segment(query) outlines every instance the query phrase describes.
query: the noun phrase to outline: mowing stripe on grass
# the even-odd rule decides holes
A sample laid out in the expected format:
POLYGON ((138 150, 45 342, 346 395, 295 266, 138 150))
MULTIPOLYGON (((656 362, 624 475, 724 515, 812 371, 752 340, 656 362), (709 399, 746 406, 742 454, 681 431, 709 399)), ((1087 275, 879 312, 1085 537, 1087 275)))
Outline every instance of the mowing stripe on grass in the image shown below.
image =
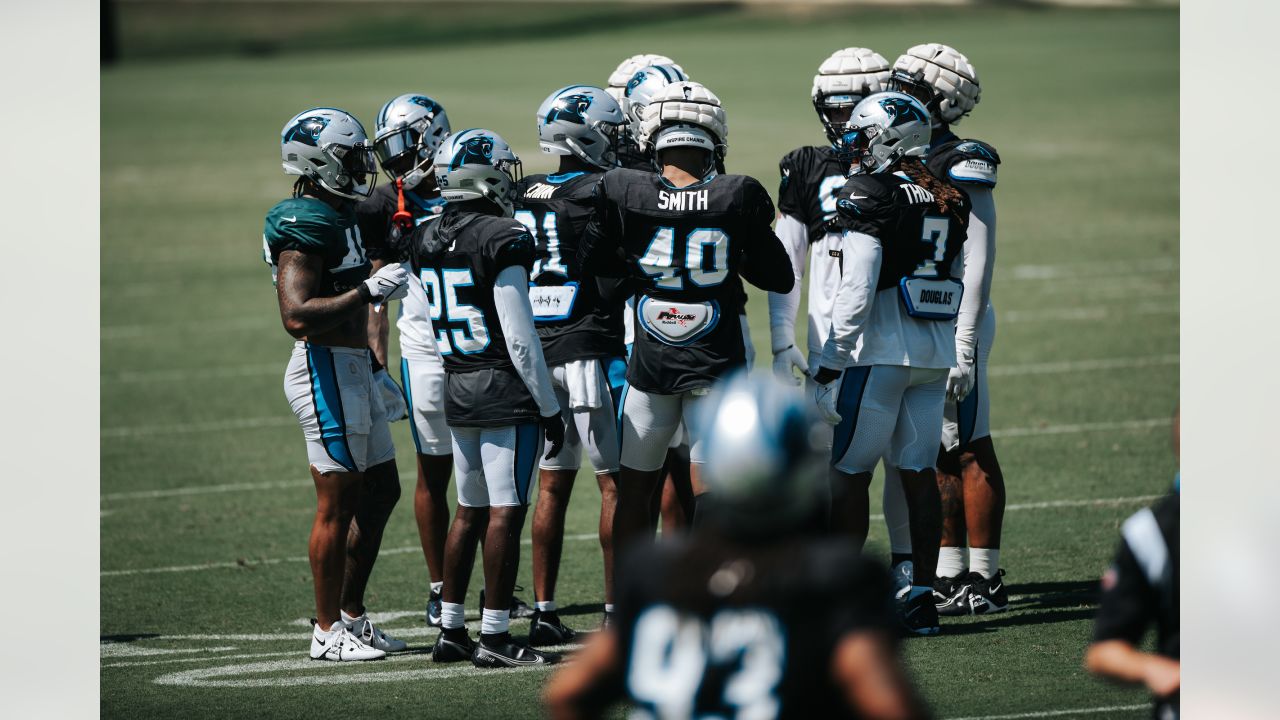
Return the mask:
POLYGON ((1073 360, 1053 362, 993 365, 988 368, 988 376, 995 377, 1052 374, 1141 368, 1179 364, 1179 354, 1164 354, 1160 355, 1084 360, 1073 360))
POLYGON ((1127 305, 1120 308, 1104 306, 1085 306, 1040 310, 1013 310, 999 312, 998 322, 1014 323, 1056 321, 1076 321, 1099 320, 1115 317, 1123 317, 1131 315, 1177 314, 1179 310, 1178 302, 1160 303, 1146 302, 1127 305))
MULTIPOLYGON (((209 563, 192 565, 100 571, 100 577, 128 576, 145 574, 178 573, 221 569, 250 568, 290 562, 305 563, 308 557, 296 557, 209 563)), ((1111 498, 1047 501, 1006 505, 1005 512, 1058 508, 1107 506, 1149 502, 1161 496, 1153 495, 1111 498)), ((420 545, 381 549, 379 556, 421 552, 420 545)), ((261 638, 261 635, 220 635, 216 636, 192 636, 188 639, 215 639, 228 640, 261 638)), ((595 533, 569 534, 564 536, 564 541, 595 541, 599 536, 595 533)), ((883 515, 871 515, 872 519, 883 520, 883 515)), ((531 539, 524 539, 522 545, 531 545, 531 539)))
POLYGON ((993 430, 991 434, 992 438, 1008 439, 1013 438, 1035 436, 1069 434, 1098 431, 1129 430, 1139 430, 1171 425, 1172 418, 1151 418, 1153 419, 1107 422, 1072 424, 1051 426, 1050 425, 993 430))
POLYGON ((1150 710, 1152 706, 1148 704, 1137 704, 1131 705, 1042 711, 1034 711, 1010 714, 974 716, 959 718, 949 718, 945 720, 1020 720, 1026 718, 1039 718, 1069 716, 1118 712, 1133 712, 1141 710, 1150 710))
POLYGON ((1000 273, 1001 279, 1024 280, 1036 280, 1099 277, 1130 276, 1141 274, 1155 274, 1167 272, 1178 272, 1179 262, 1176 257, 1158 256, 1147 258, 1140 258, 1128 261, 1103 261, 1079 263, 1045 264, 1030 264, 1016 265, 1000 273))

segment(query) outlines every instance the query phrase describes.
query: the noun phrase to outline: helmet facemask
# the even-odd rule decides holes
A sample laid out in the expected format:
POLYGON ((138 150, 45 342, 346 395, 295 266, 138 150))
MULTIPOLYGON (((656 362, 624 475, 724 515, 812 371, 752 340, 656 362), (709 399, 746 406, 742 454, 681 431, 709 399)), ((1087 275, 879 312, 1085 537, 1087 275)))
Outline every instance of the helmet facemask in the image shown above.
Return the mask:
POLYGON ((851 116, 853 107, 862 100, 862 96, 850 94, 820 96, 814 99, 814 107, 819 117, 826 136, 838 156, 843 159, 849 157, 849 150, 843 143, 845 128, 851 116))
POLYGON ((922 70, 912 73, 899 69, 893 71, 887 84, 887 91, 899 92, 910 96, 919 101, 929 113, 935 124, 940 116, 939 109, 941 98, 930 83, 924 79, 922 70))
POLYGON ((332 182, 326 181, 323 173, 315 173, 311 179, 330 192, 349 199, 362 199, 370 196, 376 184, 378 170, 373 149, 364 142, 359 142, 352 146, 332 143, 321 146, 321 152, 330 159, 335 167, 340 168, 334 175, 332 182))

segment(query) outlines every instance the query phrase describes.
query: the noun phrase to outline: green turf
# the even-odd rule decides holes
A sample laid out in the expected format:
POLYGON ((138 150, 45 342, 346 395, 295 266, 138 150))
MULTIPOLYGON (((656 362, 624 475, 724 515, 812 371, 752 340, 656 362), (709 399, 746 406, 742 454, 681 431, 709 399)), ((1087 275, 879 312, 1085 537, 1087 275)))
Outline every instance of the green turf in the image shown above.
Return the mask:
MULTIPOLYGON (((117 717, 229 716, 298 717, 339 712, 424 717, 530 717, 543 672, 441 676, 420 654, 362 668, 304 664, 306 630, 295 622, 313 614, 305 543, 313 506, 300 437, 280 388, 291 341, 281 329, 260 243, 262 215, 290 188, 275 159, 277 131, 293 113, 315 104, 345 107, 369 123, 382 101, 407 90, 425 90, 444 103, 456 128, 487 125, 511 141, 531 172, 549 170, 532 133, 534 109, 549 91, 572 82, 602 82, 620 57, 641 51, 669 53, 721 96, 730 114, 730 167, 775 186, 777 158, 798 144, 822 141, 806 95, 815 65, 833 48, 864 43, 892 56, 911 43, 937 39, 964 49, 982 73, 984 100, 959 131, 994 143, 1001 152, 999 267, 993 293, 1002 317, 994 356, 993 423, 1008 484, 1011 505, 1151 496, 1164 490, 1174 470, 1165 419, 1178 400, 1177 15, 1174 11, 910 10, 816 14, 729 10, 686 17, 667 7, 616 30, 583 20, 579 8, 502 16, 501 45, 461 40, 469 23, 414 19, 432 31, 398 33, 391 42, 357 42, 388 27, 383 13, 345 34, 338 50, 125 63, 102 73, 102 569, 107 572, 228 563, 236 567, 102 576, 101 635, 126 642, 103 645, 102 714, 117 717), (226 677, 250 686, 200 687, 173 683, 242 663, 266 663, 226 677), (1118 359, 1109 369, 1087 371, 1042 363, 1118 359), (190 492, 236 482, 254 485, 252 491, 190 492), (1090 424, 1149 420, 1151 424, 1089 428, 1090 424), (388 682, 343 682, 390 673, 388 682), (435 49, 414 39, 448 36, 435 49)), ((946 623, 943 637, 906 643, 911 670, 941 717, 962 717, 1135 705, 1144 694, 1089 680, 1079 666, 1095 598, 1092 584, 1107 562, 1119 522, 1142 503, 1124 502, 1009 510, 1002 559, 1016 603, 1007 616, 946 623)), ((435 635, 420 632, 425 576, 408 499, 413 446, 402 422, 394 427, 406 495, 391 521, 367 602, 377 612, 414 612, 386 623, 422 650, 435 635)), ((152 39, 131 56, 177 54, 172 47, 235 49, 236 28, 281 18, 202 16, 203 36, 188 24, 166 40, 140 4, 124 10, 122 35, 152 39)), ((599 551, 593 540, 568 541, 558 599, 572 625, 591 627, 599 612, 599 551)), ((574 497, 567 533, 593 532, 598 494, 588 476, 574 497)), ((756 344, 769 345, 764 297, 756 291, 750 309, 756 344)), ((870 551, 884 552, 886 536, 877 522, 870 551)), ((281 50, 309 47, 295 32, 281 50)), ((527 553, 519 577, 530 587, 527 553)))

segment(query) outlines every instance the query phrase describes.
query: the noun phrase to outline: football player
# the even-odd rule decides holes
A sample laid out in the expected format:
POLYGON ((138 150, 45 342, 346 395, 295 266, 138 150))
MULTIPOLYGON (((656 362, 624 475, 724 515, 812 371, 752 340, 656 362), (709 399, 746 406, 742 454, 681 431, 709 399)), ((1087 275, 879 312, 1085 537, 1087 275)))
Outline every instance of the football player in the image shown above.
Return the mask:
POLYGON ((717 391, 703 417, 709 463, 704 478, 711 490, 702 523, 688 536, 678 536, 638 550, 624 562, 635 570, 620 574, 618 622, 592 639, 574 661, 550 679, 544 698, 553 719, 601 717, 608 705, 624 699, 635 706, 637 716, 677 719, 711 717, 770 718, 920 718, 928 715, 902 668, 886 572, 841 539, 807 537, 821 522, 823 488, 814 464, 821 463, 811 430, 811 414, 798 393, 768 377, 753 382, 741 374, 717 391))
POLYGON ((458 481, 458 508, 446 540, 441 612, 443 629, 432 651, 435 662, 470 661, 479 668, 542 665, 554 659, 513 641, 509 632, 511 600, 519 559, 519 541, 538 459, 546 442, 553 457, 565 442, 560 410, 533 322, 527 286, 537 247, 525 226, 514 219, 514 189, 520 161, 501 137, 489 130, 471 129, 447 137, 434 156, 435 177, 447 204, 441 219, 415 227, 407 243, 409 261, 428 298, 432 328, 446 368, 445 415, 452 434, 458 481), (473 643, 464 626, 464 601, 478 543, 482 534, 485 591, 480 640, 473 643))
MULTIPOLYGON (((447 490, 453 466, 451 437, 444 415, 445 370, 431 323, 431 307, 421 282, 410 282, 396 322, 400 332, 400 377, 410 417, 410 429, 416 451, 417 479, 413 507, 430 581, 426 614, 427 625, 439 627, 444 548, 449 518, 447 490)), ((451 131, 445 108, 426 94, 410 93, 394 98, 383 105, 376 118, 374 152, 391 182, 379 186, 356 210, 367 220, 363 230, 373 267, 401 259, 397 241, 409 235, 408 229, 439 217, 444 207, 431 163, 434 152, 451 131)), ((385 365, 388 330, 387 313, 373 313, 371 335, 378 339, 372 348, 385 365)))
POLYGON ((317 108, 296 115, 284 126, 280 142, 284 173, 297 176, 292 197, 275 205, 267 214, 264 231, 264 258, 272 269, 283 327, 296 341, 284 378, 284 392, 303 430, 311 474, 317 491, 317 509, 310 536, 309 551, 316 603, 310 654, 313 659, 344 661, 378 659, 406 648, 406 643, 388 636, 370 622, 362 601, 389 514, 399 498, 400 488, 386 410, 373 373, 369 334, 369 305, 379 307, 405 294, 408 276, 400 264, 389 264, 371 274, 353 202, 369 196, 377 176, 371 148, 363 126, 351 114, 332 108, 317 108))
MULTIPOLYGON (((655 54, 636 54, 622 61, 610 75, 606 90, 619 104, 625 113, 627 105, 626 93, 637 72, 651 66, 661 66, 668 70, 667 75, 671 75, 670 69, 685 77, 683 69, 669 57, 655 54)), ((624 131, 618 151, 618 166, 636 169, 653 170, 652 159, 641 149, 629 126, 624 131)), ((658 73, 655 77, 663 77, 662 73, 658 73)))
POLYGON ((934 470, 949 369, 955 365, 956 320, 964 288, 961 276, 970 205, 964 192, 933 176, 919 159, 930 139, 930 118, 923 105, 907 94, 889 92, 872 94, 854 107, 843 138, 853 152, 853 173, 837 195, 836 206, 843 231, 839 253, 843 268, 834 306, 833 323, 815 376, 815 398, 825 418, 835 426, 831 459, 832 526, 849 535, 860 548, 866 539, 869 517, 867 491, 875 466, 884 454, 899 473, 907 497, 914 554, 914 583, 899 594, 901 621, 910 633, 928 635, 938 633, 938 617, 932 594, 942 518, 934 470))
POLYGON ((536 238, 539 257, 533 268, 529 293, 538 333, 566 427, 564 447, 541 462, 538 497, 533 520, 533 572, 536 603, 529 634, 530 645, 559 645, 573 640, 575 633, 558 619, 555 593, 563 540, 565 517, 584 447, 594 468, 601 494, 599 537, 604 556, 605 611, 612 611, 612 529, 619 462, 614 387, 619 396, 625 369, 622 303, 604 303, 593 279, 583 275, 576 253, 594 206, 593 190, 604 172, 616 166, 619 132, 626 122, 619 104, 601 88, 574 84, 556 91, 546 98, 535 114, 541 151, 560 157, 556 173, 526 177, 516 185, 515 216, 536 238))
POLYGON ((938 604, 942 614, 980 614, 1005 611, 1009 602, 998 561, 1006 493, 1003 478, 990 433, 990 395, 987 383, 987 367, 996 331, 996 316, 989 299, 995 256, 996 210, 993 195, 1000 160, 995 148, 985 142, 957 137, 951 130, 979 101, 981 91, 976 71, 965 55, 948 46, 935 43, 914 46, 896 60, 890 86, 920 99, 930 111, 934 125, 927 163, 933 174, 965 189, 973 203, 965 251, 965 293, 956 338, 957 364, 948 381, 948 397, 938 475, 943 501, 944 532, 938 567, 938 604), (969 561, 968 573, 963 562, 967 536, 969 561))
POLYGON ((793 279, 785 253, 772 229, 773 205, 766 191, 754 178, 716 173, 716 161, 727 151, 725 114, 716 95, 699 83, 686 81, 667 85, 649 104, 641 130, 644 143, 652 144, 661 174, 619 169, 607 172, 597 187, 597 206, 580 250, 587 270, 618 281, 606 297, 635 297, 635 342, 628 365, 628 387, 622 403, 621 462, 614 530, 615 552, 621 554, 626 544, 651 532, 649 507, 669 445, 682 419, 691 430, 691 482, 696 496, 701 494, 699 465, 704 461, 701 438, 687 420, 715 379, 746 363, 740 322, 721 322, 726 310, 736 315, 741 289, 733 280, 739 276, 765 290, 789 292, 793 279))

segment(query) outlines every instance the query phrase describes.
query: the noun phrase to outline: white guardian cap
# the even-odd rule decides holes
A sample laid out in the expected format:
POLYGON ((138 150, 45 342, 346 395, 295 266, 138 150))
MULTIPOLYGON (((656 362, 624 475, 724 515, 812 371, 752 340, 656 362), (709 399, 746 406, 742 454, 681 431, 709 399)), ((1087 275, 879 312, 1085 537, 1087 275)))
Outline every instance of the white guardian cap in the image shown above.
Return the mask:
POLYGON ((434 157, 435 174, 443 199, 452 202, 463 202, 478 199, 488 200, 498 206, 505 217, 514 217, 515 182, 521 178, 521 162, 505 141, 495 132, 484 129, 469 129, 449 136, 438 148, 434 157))
POLYGON ((385 104, 376 117, 374 150, 383 169, 393 181, 399 177, 388 165, 403 174, 405 189, 415 188, 429 172, 431 160, 436 150, 451 131, 449 121, 443 107, 433 99, 423 94, 411 93, 398 96, 385 104))
POLYGON ((823 61, 814 77, 811 98, 828 140, 838 150, 842 149, 839 144, 843 126, 847 118, 846 112, 868 95, 885 90, 890 73, 890 65, 887 59, 869 48, 849 47, 837 51, 823 61))
POLYGON ((718 97, 702 84, 694 81, 683 81, 667 85, 651 98, 642 118, 639 138, 642 145, 648 145, 655 142, 658 129, 670 124, 680 124, 700 127, 708 132, 722 156, 727 152, 727 138, 728 134, 726 114, 718 97))
POLYGON ((376 182, 377 172, 373 151, 363 127, 355 117, 345 111, 333 108, 315 108, 295 115, 283 127, 281 137, 282 166, 286 174, 305 177, 331 193, 350 199, 362 199, 370 195, 376 182))
POLYGON ((965 115, 969 114, 980 100, 981 91, 976 70, 965 55, 946 45, 935 43, 915 45, 895 61, 888 89, 909 94, 924 103, 937 124, 957 124, 965 115))
POLYGON ((670 58, 661 54, 635 54, 622 61, 609 77, 607 91, 612 96, 621 103, 625 95, 625 89, 627 84, 638 70, 651 65, 672 65, 683 72, 682 68, 670 58))
POLYGON ((614 167, 617 163, 617 147, 620 129, 625 123, 624 115, 617 101, 604 90, 593 86, 573 85, 556 91, 545 99, 537 112, 539 142, 542 152, 554 155, 572 155, 592 166, 603 169, 614 167))

